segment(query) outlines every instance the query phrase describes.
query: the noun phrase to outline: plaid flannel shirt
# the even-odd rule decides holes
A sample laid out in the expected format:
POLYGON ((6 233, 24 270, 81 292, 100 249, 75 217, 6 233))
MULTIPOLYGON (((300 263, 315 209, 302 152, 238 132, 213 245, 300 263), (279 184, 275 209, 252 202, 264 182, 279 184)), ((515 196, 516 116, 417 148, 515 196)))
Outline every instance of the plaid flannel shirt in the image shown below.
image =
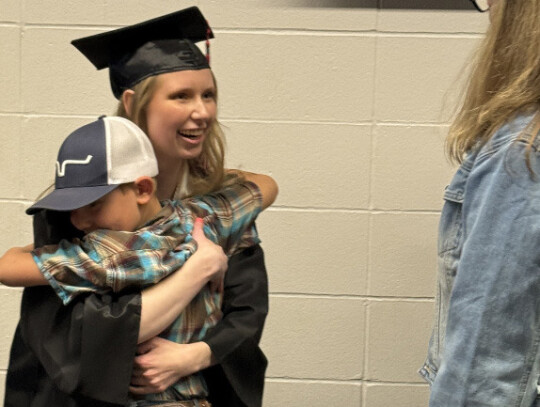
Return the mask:
MULTIPOLYGON (((117 292, 130 287, 143 288, 154 284, 179 269, 196 249, 196 244, 191 235, 195 218, 203 217, 205 235, 215 243, 220 245, 229 256, 242 249, 259 243, 254 221, 261 209, 262 197, 257 186, 250 182, 242 182, 212 194, 188 198, 178 201, 164 201, 162 209, 156 218, 143 227, 133 232, 97 230, 74 242, 62 241, 57 245, 46 246, 33 251, 33 257, 41 271, 63 302, 67 304, 76 296, 85 292, 103 293, 113 291, 117 292)), ((200 341, 210 327, 214 326, 221 317, 221 293, 213 293, 205 286, 173 323, 160 336, 177 343, 188 343, 200 341)), ((201 374, 196 374, 180 380, 164 393, 149 395, 149 399, 161 400, 201 398, 207 396, 207 389, 201 374)))

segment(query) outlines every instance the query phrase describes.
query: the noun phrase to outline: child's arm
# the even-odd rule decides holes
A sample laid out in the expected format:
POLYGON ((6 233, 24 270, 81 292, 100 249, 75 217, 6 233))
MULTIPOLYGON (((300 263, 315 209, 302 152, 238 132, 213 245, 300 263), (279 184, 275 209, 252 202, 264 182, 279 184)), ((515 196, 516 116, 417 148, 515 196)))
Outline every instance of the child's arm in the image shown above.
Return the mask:
POLYGON ((278 186, 275 180, 271 177, 267 175, 254 173, 249 172, 235 169, 231 170, 228 170, 228 172, 236 174, 241 177, 248 181, 255 183, 261 191, 262 199, 262 208, 263 210, 270 206, 275 200, 278 194, 278 186))
POLYGON ((33 245, 29 245, 24 247, 15 247, 8 250, 0 259, 0 283, 9 286, 24 286, 22 287, 41 285, 48 285, 47 281, 40 271, 32 256, 31 251, 33 249, 33 245))

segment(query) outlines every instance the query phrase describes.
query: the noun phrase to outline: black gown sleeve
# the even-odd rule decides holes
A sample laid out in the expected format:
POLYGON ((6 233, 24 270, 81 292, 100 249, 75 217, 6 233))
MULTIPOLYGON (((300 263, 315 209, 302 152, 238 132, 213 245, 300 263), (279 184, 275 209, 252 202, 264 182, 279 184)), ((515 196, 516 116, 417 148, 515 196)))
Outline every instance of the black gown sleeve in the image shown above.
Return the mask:
POLYGON ((210 399, 214 407, 260 407, 262 403, 265 370, 267 365, 267 360, 260 348, 259 344, 268 310, 268 283, 263 251, 259 245, 244 250, 231 258, 225 280, 225 287, 223 303, 223 319, 208 332, 204 340, 210 347, 219 364, 204 371, 205 378, 209 387, 210 399))
MULTIPOLYGON (((11 350, 5 389, 5 407, 40 406, 115 406, 126 405, 134 355, 136 350, 140 319, 141 299, 139 292, 121 295, 86 295, 65 307, 49 286, 25 288, 23 294, 20 320, 16 331, 11 350)), ((70 233, 67 219, 50 219, 51 215, 44 211, 34 216, 34 238, 36 246, 57 242, 59 235, 65 236, 70 233), (49 225, 64 225, 60 229, 49 225)))

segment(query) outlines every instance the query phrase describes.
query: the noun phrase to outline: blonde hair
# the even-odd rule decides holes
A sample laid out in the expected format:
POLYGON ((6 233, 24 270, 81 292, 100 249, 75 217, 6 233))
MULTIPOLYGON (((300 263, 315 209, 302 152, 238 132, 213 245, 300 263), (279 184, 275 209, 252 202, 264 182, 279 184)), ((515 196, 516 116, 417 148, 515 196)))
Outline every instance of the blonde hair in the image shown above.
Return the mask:
MULTIPOLYGON (((500 126, 520 113, 537 110, 540 105, 540 2, 536 0, 500 0, 491 11, 492 21, 485 38, 477 52, 471 75, 469 79, 462 104, 450 129, 446 144, 448 156, 455 162, 461 163, 466 153, 486 143, 500 126)), ((533 143, 535 135, 531 135, 529 142, 533 143)))
MULTIPOLYGON (((212 123, 209 133, 204 142, 201 155, 197 158, 188 160, 188 183, 189 195, 194 195, 205 194, 216 190, 231 182, 230 177, 226 174, 224 166, 225 144, 224 134, 220 124, 217 120, 212 123)), ((147 118, 147 110, 156 88, 159 75, 148 78, 135 85, 132 89, 134 93, 131 103, 131 115, 128 114, 121 99, 118 105, 116 113, 117 115, 131 120, 136 124, 148 135, 147 118)), ((217 88, 215 77, 212 72, 213 78, 217 88)))

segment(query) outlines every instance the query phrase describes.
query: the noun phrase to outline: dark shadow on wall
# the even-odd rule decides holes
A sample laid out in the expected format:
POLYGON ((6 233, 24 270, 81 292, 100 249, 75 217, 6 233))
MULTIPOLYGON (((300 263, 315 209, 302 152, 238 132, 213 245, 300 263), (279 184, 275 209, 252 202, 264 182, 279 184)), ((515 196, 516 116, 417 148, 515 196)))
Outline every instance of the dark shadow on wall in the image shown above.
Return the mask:
POLYGON ((430 10, 476 10, 469 0, 290 0, 286 3, 291 6, 305 7, 349 8, 371 8, 384 10, 397 9, 430 10))

